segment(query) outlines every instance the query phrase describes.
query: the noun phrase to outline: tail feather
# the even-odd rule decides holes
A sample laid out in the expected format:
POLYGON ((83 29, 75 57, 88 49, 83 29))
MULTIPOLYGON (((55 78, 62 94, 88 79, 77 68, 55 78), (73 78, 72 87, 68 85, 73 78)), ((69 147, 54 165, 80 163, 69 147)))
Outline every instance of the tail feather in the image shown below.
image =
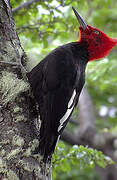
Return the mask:
POLYGON ((49 130, 51 128, 46 128, 42 126, 44 126, 43 123, 41 125, 39 137, 39 145, 35 150, 33 153, 33 154, 37 154, 39 153, 42 157, 43 161, 46 165, 46 163, 51 163, 52 154, 53 154, 57 143, 59 139, 60 135, 59 136, 57 132, 56 135, 54 131, 54 133, 49 130))
POLYGON ((40 136, 39 148, 39 152, 42 156, 43 157, 43 161, 46 163, 50 161, 51 161, 52 153, 53 155, 58 139, 58 135, 56 135, 56 136, 51 133, 49 134, 48 135, 41 138, 40 136))

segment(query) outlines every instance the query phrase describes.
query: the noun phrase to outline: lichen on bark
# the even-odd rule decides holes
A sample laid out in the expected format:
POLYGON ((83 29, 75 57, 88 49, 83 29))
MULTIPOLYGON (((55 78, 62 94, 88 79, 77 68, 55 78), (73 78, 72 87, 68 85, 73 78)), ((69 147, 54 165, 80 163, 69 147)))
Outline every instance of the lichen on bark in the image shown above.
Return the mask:
POLYGON ((0 91, 2 95, 1 103, 2 105, 6 105, 9 102, 13 102, 17 96, 23 92, 27 91, 29 88, 29 84, 23 80, 22 79, 18 79, 17 75, 13 73, 5 71, 3 71, 0 79, 0 91))

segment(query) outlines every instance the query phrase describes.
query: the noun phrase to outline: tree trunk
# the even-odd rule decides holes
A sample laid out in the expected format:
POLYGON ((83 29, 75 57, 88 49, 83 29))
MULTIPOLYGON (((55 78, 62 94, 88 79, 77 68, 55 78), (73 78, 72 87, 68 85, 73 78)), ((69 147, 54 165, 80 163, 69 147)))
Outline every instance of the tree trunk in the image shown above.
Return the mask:
POLYGON ((26 76, 21 65, 21 62, 24 66, 26 64, 27 58, 20 44, 20 42, 16 32, 14 21, 12 15, 11 8, 9 4, 9 0, 1 0, 0 3, 0 180, 7 178, 9 180, 13 179, 18 180, 49 180, 51 174, 50 170, 51 170, 50 164, 47 168, 44 176, 42 173, 45 168, 41 159, 40 155, 32 155, 31 151, 32 153, 39 144, 38 137, 38 126, 36 109, 34 101, 28 94, 30 93, 30 87, 27 81, 26 76))

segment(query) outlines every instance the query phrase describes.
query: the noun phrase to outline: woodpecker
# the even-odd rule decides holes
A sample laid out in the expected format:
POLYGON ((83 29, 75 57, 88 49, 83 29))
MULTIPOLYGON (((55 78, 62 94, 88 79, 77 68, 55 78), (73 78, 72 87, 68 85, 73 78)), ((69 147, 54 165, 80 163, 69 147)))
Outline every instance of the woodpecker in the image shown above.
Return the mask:
POLYGON ((85 81, 85 69, 88 62, 105 57, 110 51, 117 43, 117 39, 108 37, 106 34, 98 29, 86 24, 84 20, 74 8, 72 8, 80 25, 79 28, 79 40, 76 42, 72 42, 61 46, 57 48, 52 51, 36 66, 28 73, 28 77, 30 85, 31 85, 34 96, 39 106, 39 110, 41 123, 40 132, 39 142, 39 146, 37 150, 42 156, 45 163, 47 163, 51 158, 53 153, 55 149, 56 144, 61 134, 66 126, 73 111, 78 102, 79 96, 84 85, 85 81))

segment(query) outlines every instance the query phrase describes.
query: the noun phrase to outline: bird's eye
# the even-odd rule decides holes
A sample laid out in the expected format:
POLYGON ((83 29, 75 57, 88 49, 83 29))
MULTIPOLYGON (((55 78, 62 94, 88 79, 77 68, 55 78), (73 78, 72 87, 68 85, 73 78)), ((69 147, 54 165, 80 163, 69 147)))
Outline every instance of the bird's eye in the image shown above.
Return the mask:
POLYGON ((96 30, 93 31, 93 32, 98 35, 100 34, 100 32, 96 30))

